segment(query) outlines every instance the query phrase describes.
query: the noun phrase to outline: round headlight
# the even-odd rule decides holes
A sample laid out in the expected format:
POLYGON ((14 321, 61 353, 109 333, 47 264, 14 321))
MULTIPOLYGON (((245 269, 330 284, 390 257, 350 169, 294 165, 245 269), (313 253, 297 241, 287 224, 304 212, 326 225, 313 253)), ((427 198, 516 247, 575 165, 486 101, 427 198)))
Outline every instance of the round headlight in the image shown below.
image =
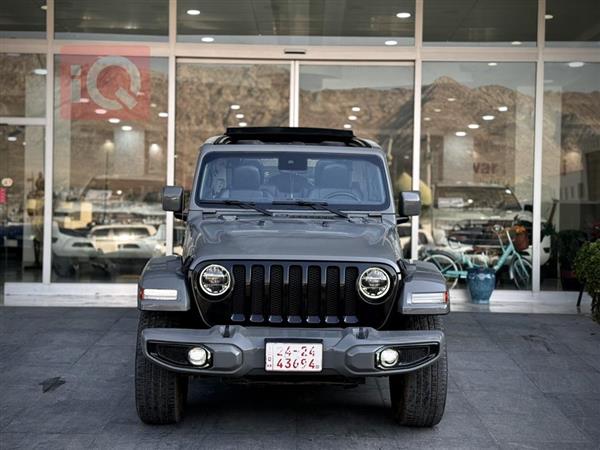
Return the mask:
POLYGON ((204 268, 200 274, 199 279, 199 284, 202 291, 209 296, 220 296, 226 293, 231 288, 231 276, 228 270, 222 266, 216 264, 212 264, 204 268))
POLYGON ((358 290, 365 300, 378 300, 385 296, 390 287, 390 278, 386 271, 375 267, 366 269, 360 276, 358 280, 358 290))

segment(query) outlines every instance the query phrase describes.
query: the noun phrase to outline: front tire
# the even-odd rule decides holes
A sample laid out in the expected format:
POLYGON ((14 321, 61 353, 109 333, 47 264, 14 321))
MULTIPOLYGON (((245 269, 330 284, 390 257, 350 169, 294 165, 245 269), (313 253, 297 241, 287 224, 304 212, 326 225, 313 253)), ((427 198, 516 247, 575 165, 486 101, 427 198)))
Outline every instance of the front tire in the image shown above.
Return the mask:
POLYGON ((183 320, 175 313, 141 311, 139 320, 135 364, 135 391, 136 407, 139 418, 146 424, 169 424, 179 422, 183 416, 187 397, 188 383, 188 377, 167 370, 153 363, 145 357, 142 350, 141 333, 146 328, 174 328, 181 327, 183 320))
MULTIPOLYGON (((415 427, 433 427, 441 421, 445 407, 447 392, 447 353, 445 344, 440 350, 440 357, 433 363, 422 369, 401 375, 393 375, 389 377, 390 390, 392 409, 396 420, 400 425, 415 427)), ((440 316, 409 316, 404 318, 404 329, 411 330, 443 330, 442 320, 440 316)))

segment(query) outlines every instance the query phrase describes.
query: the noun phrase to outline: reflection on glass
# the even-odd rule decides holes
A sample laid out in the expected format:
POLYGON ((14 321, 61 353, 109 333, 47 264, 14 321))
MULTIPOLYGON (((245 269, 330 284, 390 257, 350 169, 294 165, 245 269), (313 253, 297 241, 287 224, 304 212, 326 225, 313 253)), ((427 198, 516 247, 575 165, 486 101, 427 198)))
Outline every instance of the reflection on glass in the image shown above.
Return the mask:
POLYGON ((386 151, 396 194, 401 190, 411 190, 413 111, 413 66, 352 66, 330 65, 302 65, 300 67, 300 99, 299 120, 300 126, 345 129, 352 130, 358 137, 375 140, 386 151))
MULTIPOLYGON (((53 279, 57 281, 118 281, 137 276, 150 257, 163 254, 165 250, 164 217, 160 201, 160 191, 165 181, 167 119, 159 113, 167 111, 167 60, 162 58, 136 59, 145 80, 136 94, 133 110, 125 103, 116 105, 114 110, 95 104, 89 92, 79 92, 75 99, 64 92, 72 93, 73 86, 65 82, 63 69, 66 64, 82 65, 84 74, 95 58, 58 56, 55 65, 57 69, 56 78, 54 130, 54 184, 53 188, 52 259, 53 279)), ((115 86, 110 85, 101 91, 109 99, 115 96, 115 86)))
POLYGON ((563 0, 546 0, 546 12, 545 17, 546 28, 545 33, 546 41, 546 45, 552 47, 600 47, 600 3, 596 0, 579 0, 575 2, 567 2, 563 0))
POLYGON ((2 0, 0 15, 0 38, 42 39, 46 37, 46 2, 38 0, 2 0))
POLYGON ((46 55, 34 54, 0 53, 0 98, 0 117, 14 116, 21 117, 43 117, 45 113, 46 55))
POLYGON ((414 30, 415 0, 372 0, 367 2, 360 0, 348 0, 342 3, 317 0, 278 0, 274 1, 254 0, 230 0, 222 1, 212 0, 199 2, 194 0, 178 0, 177 22, 178 42, 198 42, 208 44, 258 44, 281 45, 332 45, 381 46, 414 45, 414 30))
POLYGON ((553 235, 552 258, 542 269, 542 289, 580 290, 573 272, 573 258, 583 242, 600 238, 600 108, 600 63, 557 63, 545 63, 545 81, 543 147, 542 218, 548 225, 546 232, 553 235))
MULTIPOLYGON (((532 183, 533 165, 535 65, 528 63, 501 63, 491 66, 486 63, 432 63, 423 63, 421 170, 421 192, 423 200, 423 212, 421 218, 420 257, 424 259, 433 254, 444 253, 452 259, 459 268, 467 268, 470 264, 492 266, 502 257, 502 248, 494 226, 505 228, 520 225, 529 242, 532 225, 532 183)), ((501 286, 514 289, 516 284, 503 275, 511 275, 514 254, 510 254, 497 275, 501 280, 501 286)), ((528 242, 522 252, 529 265, 533 249, 528 242)), ((542 255, 543 264, 549 257, 549 251, 542 255)))
POLYGON ((0 282, 29 281, 41 281, 43 234, 44 170, 43 162, 44 138, 43 126, 14 126, 0 125, 0 188, 0 282))
POLYGON ((480 0, 476 1, 468 0, 425 0, 424 4, 423 27, 423 40, 426 45, 444 45, 493 46, 497 45, 517 47, 526 46, 535 46, 537 37, 537 8, 538 0, 480 0))
POLYGON ((100 2, 93 0, 55 0, 55 35, 57 39, 91 39, 131 41, 135 40, 156 41, 168 41, 168 0, 104 0, 100 2))

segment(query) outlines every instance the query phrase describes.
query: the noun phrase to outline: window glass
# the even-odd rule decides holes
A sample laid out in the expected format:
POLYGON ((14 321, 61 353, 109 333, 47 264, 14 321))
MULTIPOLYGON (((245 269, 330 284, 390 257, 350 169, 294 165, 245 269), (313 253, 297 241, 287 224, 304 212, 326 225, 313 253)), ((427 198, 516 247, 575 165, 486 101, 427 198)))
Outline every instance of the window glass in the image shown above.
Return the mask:
POLYGON ((0 11, 0 38, 23 38, 28 39, 32 38, 43 39, 46 37, 46 0, 2 0, 0 11))
POLYGON ((128 59, 140 71, 140 86, 130 85, 128 78, 121 78, 122 68, 106 68, 98 75, 98 80, 109 79, 110 83, 97 86, 102 98, 88 90, 92 67, 103 57, 68 55, 56 56, 55 86, 53 220, 52 276, 54 281, 130 281, 135 279, 149 258, 165 253, 164 225, 165 220, 160 201, 160 190, 165 183, 167 134, 167 59, 138 57, 128 59), (118 88, 128 89, 129 97, 117 96, 118 88), (73 67, 77 68, 78 79, 70 77, 73 67))
POLYGON ((424 5, 423 28, 423 40, 425 45, 449 45, 458 46, 462 45, 475 46, 535 46, 537 38, 537 0, 425 0, 424 5))
POLYGON ((542 268, 542 289, 581 290, 573 274, 573 258, 583 242, 600 239, 600 108, 600 63, 567 62, 545 63, 544 102, 542 209, 543 234, 551 237, 550 244, 543 245, 543 252, 550 251, 551 258, 542 268))
POLYGON ((579 0, 576 2, 569 2, 562 0, 546 0, 546 29, 545 33, 546 41, 546 45, 552 47, 600 47, 600 2, 596 0, 579 0))
MULTIPOLYGON (((531 268, 532 191, 534 126, 535 67, 533 63, 444 63, 430 62, 423 65, 421 160, 421 190, 423 209, 420 222, 423 235, 420 239, 419 258, 455 264, 457 270, 478 266, 496 267, 500 288, 529 288, 528 284, 519 287, 510 278, 514 263, 527 270, 529 283, 531 268), (507 248, 508 238, 503 230, 510 229, 511 243, 517 232, 525 236, 516 245, 525 245, 518 257, 513 250, 502 251, 507 248)), ((547 254, 541 259, 544 263, 550 258, 547 254)), ((456 286, 464 286, 461 280, 456 286)))
POLYGON ((368 2, 360 0, 349 0, 342 3, 317 0, 277 0, 273 1, 259 0, 208 0, 199 2, 195 0, 178 0, 177 22, 178 40, 182 42, 199 42, 207 44, 258 44, 281 45, 366 45, 381 46, 414 45, 414 0, 372 0, 368 2))
POLYGON ((44 167, 43 163, 44 145, 44 128, 40 126, 24 126, 0 125, 0 218, 0 282, 28 281, 33 282, 41 281, 42 263, 44 202, 44 167))
POLYGON ((104 0, 100 2, 91 0, 55 0, 55 38, 60 39, 84 39, 119 40, 132 41, 136 40, 157 41, 168 41, 168 26, 169 0, 104 0))
POLYGON ((402 190, 410 190, 412 180, 413 100, 414 95, 413 66, 375 66, 310 65, 300 64, 300 74, 299 125, 305 127, 320 127, 352 130, 359 137, 375 140, 386 152, 396 193, 402 190))
POLYGON ((45 117, 46 55, 36 54, 0 53, 0 98, 0 116, 33 117, 45 117))

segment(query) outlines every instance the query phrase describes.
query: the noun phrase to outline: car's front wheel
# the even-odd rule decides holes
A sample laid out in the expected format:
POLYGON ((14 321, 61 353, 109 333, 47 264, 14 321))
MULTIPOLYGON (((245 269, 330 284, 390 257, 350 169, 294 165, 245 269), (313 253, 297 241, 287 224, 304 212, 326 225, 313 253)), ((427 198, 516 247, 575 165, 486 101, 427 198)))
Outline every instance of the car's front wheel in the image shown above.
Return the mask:
MULTIPOLYGON (((440 357, 433 363, 422 369, 405 374, 389 376, 389 380, 392 408, 395 418, 400 425, 418 427, 432 427, 440 422, 444 412, 447 392, 447 354, 445 344, 440 350, 440 357)), ((440 316, 409 316, 404 318, 404 329, 411 330, 443 330, 442 320, 440 316)))
POLYGON ((141 333, 146 328, 174 328, 181 327, 182 323, 181 318, 175 313, 141 311, 139 320, 135 364, 135 391, 136 407, 139 418, 144 422, 150 424, 166 424, 179 422, 183 416, 187 397, 188 383, 188 377, 167 370, 153 363, 145 357, 142 350, 141 333))

